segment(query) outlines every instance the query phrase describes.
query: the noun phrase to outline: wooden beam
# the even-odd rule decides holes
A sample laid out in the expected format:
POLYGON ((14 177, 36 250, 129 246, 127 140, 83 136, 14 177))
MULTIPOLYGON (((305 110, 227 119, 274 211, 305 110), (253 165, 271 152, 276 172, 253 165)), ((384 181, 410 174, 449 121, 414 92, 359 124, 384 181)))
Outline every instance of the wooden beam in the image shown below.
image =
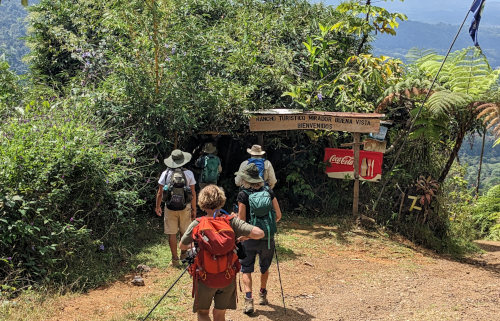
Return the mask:
POLYGON ((359 132, 355 132, 354 134, 353 132, 354 140, 354 147, 353 145, 354 151, 354 184, 353 207, 353 216, 358 219, 358 213, 359 191, 359 164, 360 138, 360 134, 359 132))

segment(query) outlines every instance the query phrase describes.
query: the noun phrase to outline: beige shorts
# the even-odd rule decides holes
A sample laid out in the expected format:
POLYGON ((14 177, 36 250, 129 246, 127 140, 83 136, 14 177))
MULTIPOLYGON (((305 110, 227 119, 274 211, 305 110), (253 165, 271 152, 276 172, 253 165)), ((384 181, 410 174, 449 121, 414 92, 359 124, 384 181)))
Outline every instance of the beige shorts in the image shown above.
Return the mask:
POLYGON ((216 289, 210 288, 205 285, 201 282, 198 282, 198 286, 197 293, 195 293, 195 298, 193 308, 193 312, 197 312, 199 310, 209 310, 213 300, 214 304, 214 308, 220 310, 232 309, 235 310, 237 301, 236 294, 236 277, 231 284, 224 288, 220 289, 216 289))
POLYGON ((181 237, 187 229, 191 222, 191 204, 188 204, 184 210, 176 211, 165 208, 164 225, 164 234, 177 234, 177 232, 181 232, 181 237))

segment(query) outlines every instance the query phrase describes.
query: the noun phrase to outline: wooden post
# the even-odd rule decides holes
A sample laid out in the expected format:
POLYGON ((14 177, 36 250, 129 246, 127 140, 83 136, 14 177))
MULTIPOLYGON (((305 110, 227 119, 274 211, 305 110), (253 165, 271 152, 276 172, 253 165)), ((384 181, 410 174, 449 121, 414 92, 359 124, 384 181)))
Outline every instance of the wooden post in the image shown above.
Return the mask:
POLYGON ((358 212, 359 190, 359 163, 360 139, 360 133, 355 132, 357 133, 353 133, 354 137, 354 142, 353 146, 354 152, 354 185, 353 206, 353 216, 358 219, 358 212))
POLYGON ((264 140, 263 135, 264 137, 263 133, 259 133, 258 136, 258 145, 260 145, 263 149, 264 147, 264 140))

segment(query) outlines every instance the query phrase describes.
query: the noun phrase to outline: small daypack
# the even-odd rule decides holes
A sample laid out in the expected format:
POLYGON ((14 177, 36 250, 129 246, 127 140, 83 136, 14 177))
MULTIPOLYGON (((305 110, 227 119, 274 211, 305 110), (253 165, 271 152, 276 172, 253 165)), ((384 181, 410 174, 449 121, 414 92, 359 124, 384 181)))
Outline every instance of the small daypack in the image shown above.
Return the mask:
POLYGON ((200 223, 195 226, 192 232, 193 241, 198 244, 198 250, 193 264, 190 265, 189 272, 193 278, 193 296, 198 281, 211 288, 223 288, 229 285, 241 268, 236 251, 236 241, 235 234, 230 224, 230 220, 235 216, 224 215, 223 217, 201 217, 196 220, 200 223))
POLYGON ((259 176, 263 179, 264 179, 265 163, 265 159, 263 158, 249 158, 248 160, 248 164, 252 164, 252 163, 256 165, 259 171, 259 176))
POLYGON ((171 173, 169 182, 164 186, 163 193, 163 199, 165 202, 168 209, 177 211, 185 209, 187 205, 191 200, 191 192, 190 188, 187 184, 187 180, 183 168, 176 168, 171 173))
POLYGON ((249 223, 260 228, 264 231, 265 235, 264 239, 268 239, 268 249, 270 249, 270 241, 274 235, 277 231, 276 220, 276 214, 273 208, 272 203, 271 195, 265 186, 262 190, 253 192, 248 190, 243 190, 248 195, 249 199, 250 213, 250 218, 249 223))
POLYGON ((202 171, 201 178, 201 182, 204 183, 211 183, 216 184, 218 179, 219 173, 219 167, 220 161, 218 157, 210 154, 205 156, 204 166, 202 171))

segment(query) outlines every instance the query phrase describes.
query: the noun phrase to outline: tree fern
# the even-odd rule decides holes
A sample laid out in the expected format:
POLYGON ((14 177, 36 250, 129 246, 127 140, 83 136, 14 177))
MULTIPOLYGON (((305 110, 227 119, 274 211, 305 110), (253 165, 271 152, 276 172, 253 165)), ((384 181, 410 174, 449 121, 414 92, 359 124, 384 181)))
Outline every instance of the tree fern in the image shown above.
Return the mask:
POLYGON ((497 138, 493 146, 500 145, 500 103, 485 103, 487 104, 482 104, 475 109, 480 112, 477 117, 478 119, 483 118, 483 122, 487 129, 490 129, 497 138))
POLYGON ((470 103, 471 97, 464 93, 448 91, 439 91, 432 94, 426 103, 428 110, 434 113, 439 114, 443 113, 450 114, 454 114, 460 109, 461 109, 470 103))

